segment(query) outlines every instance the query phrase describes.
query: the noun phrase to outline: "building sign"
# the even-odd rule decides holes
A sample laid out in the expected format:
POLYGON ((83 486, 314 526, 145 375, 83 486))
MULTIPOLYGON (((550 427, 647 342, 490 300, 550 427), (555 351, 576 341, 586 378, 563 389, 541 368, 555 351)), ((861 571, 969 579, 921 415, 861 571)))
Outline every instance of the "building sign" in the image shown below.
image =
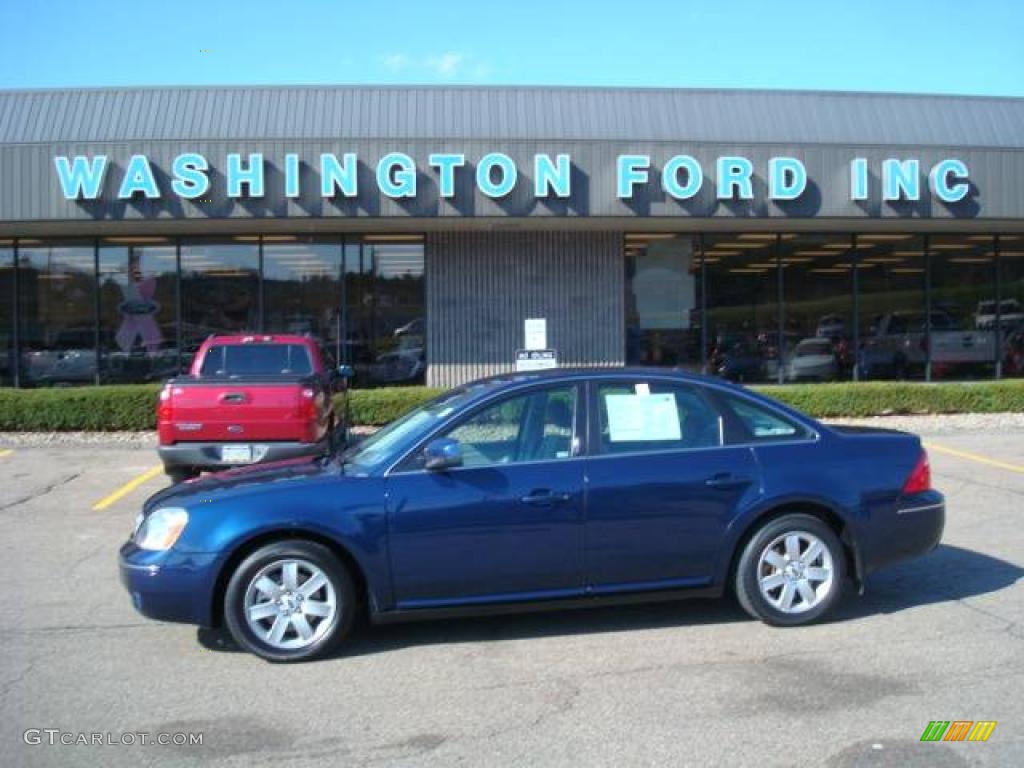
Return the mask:
POLYGON ((515 370, 518 372, 528 372, 558 368, 557 351, 550 349, 531 349, 529 350, 516 350, 515 357, 515 370))
MULTIPOLYGON (((283 162, 271 164, 262 153, 227 153, 216 168, 203 153, 189 152, 175 155, 168 168, 156 169, 148 156, 135 153, 115 167, 107 155, 54 156, 56 179, 65 200, 97 200, 112 193, 118 200, 176 198, 197 201, 215 194, 231 199, 260 199, 266 195, 266 178, 271 169, 283 177, 283 197, 357 198, 370 193, 397 200, 416 198, 421 194, 421 177, 429 177, 440 199, 456 198, 457 182, 468 173, 477 192, 498 201, 525 187, 535 199, 568 199, 575 193, 572 155, 537 153, 523 170, 507 153, 492 152, 470 159, 463 153, 431 153, 419 164, 408 153, 389 152, 369 162, 371 182, 358 169, 367 160, 354 153, 323 153, 307 159, 293 153, 284 154, 283 162), (211 190, 211 177, 218 179, 219 190, 211 190)), ((615 156, 614 188, 590 192, 627 201, 656 188, 675 201, 693 200, 705 188, 719 201, 754 200, 755 181, 763 179, 768 199, 780 202, 798 201, 810 188, 805 162, 793 156, 771 156, 763 168, 741 155, 720 155, 707 167, 690 154, 674 154, 656 170, 649 154, 620 154, 615 156)), ((883 201, 918 201, 929 192, 940 202, 957 203, 970 193, 969 169, 964 161, 949 156, 925 168, 919 158, 892 157, 875 164, 856 156, 848 162, 848 199, 862 202, 879 193, 883 201), (927 189, 921 189, 923 172, 927 172, 927 189)))
POLYGON ((539 350, 547 348, 547 323, 546 318, 527 318, 524 322, 524 328, 525 348, 528 350, 539 350))

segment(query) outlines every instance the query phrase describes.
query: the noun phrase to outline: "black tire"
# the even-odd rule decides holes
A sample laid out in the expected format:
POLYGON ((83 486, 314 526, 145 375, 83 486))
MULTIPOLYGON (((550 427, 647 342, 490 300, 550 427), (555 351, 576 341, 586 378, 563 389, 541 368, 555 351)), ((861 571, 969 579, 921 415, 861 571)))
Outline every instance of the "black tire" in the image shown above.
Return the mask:
MULTIPOLYGON (((840 598, 845 578, 845 552, 837 536, 830 526, 818 518, 808 514, 788 514, 769 521, 756 531, 744 548, 737 563, 734 581, 735 592, 740 605, 751 616, 774 626, 797 626, 814 622, 829 612, 840 598), (824 593, 815 595, 817 602, 808 607, 799 593, 791 598, 795 610, 783 611, 763 594, 759 582, 763 569, 773 567, 760 559, 774 542, 791 533, 805 533, 817 538, 827 551, 831 564, 831 579, 827 582, 819 582, 816 589, 823 589, 824 593)), ((780 599, 784 599, 782 593, 786 587, 781 585, 776 589, 780 599)))
POLYGON ((284 540, 267 544, 246 557, 233 573, 226 588, 224 600, 224 617, 229 632, 239 646, 266 660, 277 662, 288 662, 312 660, 330 653, 350 632, 357 611, 355 587, 347 569, 328 548, 320 544, 302 540, 284 540), (270 643, 254 631, 245 615, 245 598, 251 584, 257 575, 278 563, 294 559, 313 565, 322 571, 335 595, 337 609, 332 617, 321 619, 326 625, 323 629, 317 623, 313 642, 301 647, 284 649, 270 643))
POLYGON ((164 469, 172 484, 178 484, 198 476, 198 472, 192 468, 176 467, 168 467, 164 469))

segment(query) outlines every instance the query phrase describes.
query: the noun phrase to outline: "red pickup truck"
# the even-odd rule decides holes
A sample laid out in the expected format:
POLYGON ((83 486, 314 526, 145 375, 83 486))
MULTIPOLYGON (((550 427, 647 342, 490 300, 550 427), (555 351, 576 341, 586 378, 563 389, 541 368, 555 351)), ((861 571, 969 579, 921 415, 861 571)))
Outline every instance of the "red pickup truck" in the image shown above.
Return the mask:
POLYGON ((331 398, 338 382, 338 372, 326 370, 318 345, 309 338, 291 335, 236 335, 209 337, 198 350, 188 374, 169 380, 161 392, 157 407, 158 451, 167 473, 175 483, 194 476, 201 471, 322 453, 329 449, 336 422, 331 398))

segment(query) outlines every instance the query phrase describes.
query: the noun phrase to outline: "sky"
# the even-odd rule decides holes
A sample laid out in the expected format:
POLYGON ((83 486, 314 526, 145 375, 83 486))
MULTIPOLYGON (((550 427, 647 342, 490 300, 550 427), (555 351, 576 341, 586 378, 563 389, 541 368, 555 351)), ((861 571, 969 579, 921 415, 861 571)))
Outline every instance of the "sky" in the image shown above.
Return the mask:
POLYGON ((355 3, 337 0, 0 0, 0 89, 144 85, 375 84, 588 85, 643 87, 751 88, 880 91, 1024 96, 1024 0, 723 0, 693 1, 459 0, 365 0, 355 3))

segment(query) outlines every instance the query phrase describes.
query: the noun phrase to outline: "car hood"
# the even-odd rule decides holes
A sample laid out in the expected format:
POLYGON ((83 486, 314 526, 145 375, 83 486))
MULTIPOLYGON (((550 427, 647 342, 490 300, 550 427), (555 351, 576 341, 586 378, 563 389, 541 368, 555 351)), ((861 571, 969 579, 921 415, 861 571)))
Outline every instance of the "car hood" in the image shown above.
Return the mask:
POLYGON ((260 485, 290 481, 305 481, 321 478, 328 475, 337 476, 342 472, 342 464, 334 457, 301 457, 297 458, 251 465, 203 475, 199 478, 171 486, 151 496, 143 507, 146 513, 157 506, 165 506, 170 502, 180 501, 198 494, 207 495, 213 492, 233 490, 260 485))

